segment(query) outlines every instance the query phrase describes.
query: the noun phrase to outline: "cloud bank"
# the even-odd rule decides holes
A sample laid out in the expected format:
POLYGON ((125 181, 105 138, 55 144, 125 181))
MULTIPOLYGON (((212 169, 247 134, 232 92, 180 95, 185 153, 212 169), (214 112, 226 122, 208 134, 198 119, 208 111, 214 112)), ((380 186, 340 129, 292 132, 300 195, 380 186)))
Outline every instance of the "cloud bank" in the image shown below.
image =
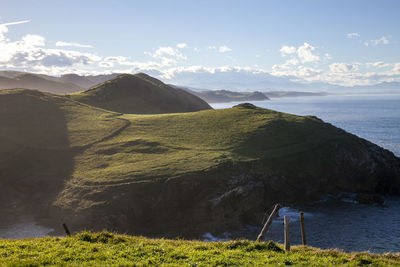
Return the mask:
MULTIPOLYGON (((36 34, 26 34, 18 40, 11 40, 7 38, 10 26, 29 23, 29 19, 0 24, 0 68, 27 71, 55 75, 70 73, 84 74, 129 73, 145 72, 170 83, 214 89, 263 90, 285 88, 301 89, 302 85, 318 84, 321 91, 321 85, 343 85, 347 86, 376 84, 383 82, 400 81, 400 62, 386 62, 379 60, 364 63, 360 62, 331 62, 334 58, 331 54, 310 42, 304 42, 300 45, 284 44, 274 53, 281 58, 281 63, 273 65, 268 68, 255 66, 241 66, 237 64, 226 64, 222 66, 207 66, 199 64, 191 64, 190 53, 198 55, 220 56, 224 54, 223 58, 232 62, 234 51, 227 45, 211 45, 201 48, 189 45, 184 42, 166 46, 161 46, 151 51, 144 52, 148 60, 136 60, 132 57, 113 55, 104 56, 82 49, 94 49, 93 45, 64 41, 58 41, 52 47, 44 37, 36 34)), ((384 36, 377 39, 366 41, 367 46, 389 45, 389 37, 384 36)), ((361 37, 358 33, 348 33, 347 38, 361 37)))

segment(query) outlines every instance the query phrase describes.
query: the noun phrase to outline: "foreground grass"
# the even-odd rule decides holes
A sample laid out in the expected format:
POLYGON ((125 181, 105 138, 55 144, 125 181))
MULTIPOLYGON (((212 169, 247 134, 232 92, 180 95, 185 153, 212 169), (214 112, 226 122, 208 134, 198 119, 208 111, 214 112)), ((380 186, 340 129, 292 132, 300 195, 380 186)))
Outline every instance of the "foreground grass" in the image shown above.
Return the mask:
POLYGON ((400 266, 400 254, 392 254, 346 253, 335 250, 324 250, 308 247, 293 247, 291 252, 284 252, 280 246, 272 242, 265 242, 261 243, 246 240, 223 242, 209 242, 178 240, 150 239, 142 237, 112 234, 106 232, 98 233, 83 232, 72 237, 63 238, 53 237, 18 240, 0 240, 0 265, 25 266, 52 265, 77 265, 81 266, 116 265, 143 266, 154 265, 177 266, 251 266, 255 265, 280 266, 284 265, 307 266, 331 266, 335 265, 348 266, 370 265, 375 266, 400 266))

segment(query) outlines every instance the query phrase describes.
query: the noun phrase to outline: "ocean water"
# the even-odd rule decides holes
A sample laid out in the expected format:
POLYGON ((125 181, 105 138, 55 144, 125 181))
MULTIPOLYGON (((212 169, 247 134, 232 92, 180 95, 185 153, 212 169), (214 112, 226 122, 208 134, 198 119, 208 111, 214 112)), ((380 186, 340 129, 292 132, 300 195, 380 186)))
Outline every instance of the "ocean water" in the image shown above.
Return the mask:
MULTIPOLYGON (((324 200, 304 207, 285 207, 280 210, 280 217, 274 220, 268 233, 266 239, 283 242, 283 216, 290 216, 291 244, 301 244, 301 238, 299 220, 299 210, 304 211, 307 243, 312 246, 323 248, 337 248, 347 251, 369 251, 377 253, 390 252, 400 252, 400 197, 386 198, 384 206, 374 205, 362 205, 355 202, 350 194, 337 197, 328 197, 324 200)), ((400 157, 400 95, 348 95, 346 96, 299 97, 274 99, 267 101, 251 101, 254 105, 283 112, 301 115, 314 115, 325 121, 372 142, 391 151, 396 155, 400 157)), ((246 237, 254 240, 261 229, 261 224, 257 226, 249 226, 236 233, 230 233, 230 238, 246 237)), ((231 107, 240 103, 218 103, 211 106, 215 109, 231 107)), ((227 238, 227 233, 222 238, 227 238)))
POLYGON ((49 235, 54 229, 42 226, 38 224, 34 220, 31 216, 23 216, 18 219, 18 221, 12 224, 10 223, 0 223, 0 238, 7 239, 13 239, 34 238, 41 237, 49 235))
MULTIPOLYGON (((376 205, 362 205, 350 200, 348 196, 340 198, 333 197, 323 201, 299 208, 287 207, 283 207, 279 212, 279 217, 273 221, 268 232, 264 237, 265 240, 272 240, 283 244, 283 216, 289 216, 290 220, 290 243, 293 245, 302 245, 299 217, 300 210, 304 212, 304 220, 307 245, 326 249, 333 248, 337 248, 348 252, 355 251, 369 251, 375 253, 380 253, 391 252, 395 253, 400 252, 400 197, 386 197, 384 206, 376 205)), ((205 240, 215 241, 219 238, 222 240, 244 238, 252 240, 256 239, 262 227, 261 224, 258 226, 248 226, 240 231, 232 233, 226 233, 220 237, 204 236, 205 240)))
MULTIPOLYGON (((263 101, 249 101, 254 105, 283 112, 300 115, 313 115, 318 117, 323 120, 365 139, 377 144, 393 152, 395 155, 400 156, 400 95, 342 95, 340 96, 293 97, 287 98, 275 98, 271 100, 263 101)), ((215 109, 228 108, 243 102, 232 102, 228 103, 216 103, 211 105, 215 109)))

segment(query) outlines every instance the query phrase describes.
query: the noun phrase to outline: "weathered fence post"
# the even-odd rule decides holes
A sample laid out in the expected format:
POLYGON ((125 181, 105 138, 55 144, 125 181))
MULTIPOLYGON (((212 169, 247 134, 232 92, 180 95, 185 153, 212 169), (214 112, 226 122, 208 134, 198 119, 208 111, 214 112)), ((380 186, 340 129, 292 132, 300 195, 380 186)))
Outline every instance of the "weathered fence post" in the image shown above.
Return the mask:
POLYGON ((284 250, 286 251, 290 251, 290 247, 289 230, 289 223, 290 221, 288 216, 284 216, 284 250))
POLYGON ((304 223, 304 213, 302 212, 300 212, 300 219, 301 231, 302 241, 302 245, 305 246, 306 244, 306 237, 304 223))
POLYGON ((264 225, 261 231, 256 240, 257 241, 263 240, 262 239, 263 237, 265 232, 267 232, 269 227, 271 224, 274 217, 279 210, 280 206, 279 204, 276 204, 268 219, 264 225))
POLYGON ((67 236, 71 236, 71 234, 66 224, 64 222, 62 225, 67 235, 67 236))

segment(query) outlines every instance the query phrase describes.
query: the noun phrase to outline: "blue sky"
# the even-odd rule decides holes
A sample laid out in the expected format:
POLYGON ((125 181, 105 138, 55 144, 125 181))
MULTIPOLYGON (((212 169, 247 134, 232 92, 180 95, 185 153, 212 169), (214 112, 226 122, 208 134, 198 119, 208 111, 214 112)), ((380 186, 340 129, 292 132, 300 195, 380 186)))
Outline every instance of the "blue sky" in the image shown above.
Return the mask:
POLYGON ((364 0, 352 1, 199 1, 36 1, 0 0, 0 69, 24 70, 57 75, 67 73, 92 74, 116 72, 136 72, 143 71, 169 82, 195 86, 203 79, 209 79, 208 86, 215 88, 224 87, 222 79, 236 81, 243 87, 258 80, 257 87, 265 82, 276 79, 308 83, 326 83, 351 86, 373 84, 400 80, 400 1, 368 1, 364 0))

